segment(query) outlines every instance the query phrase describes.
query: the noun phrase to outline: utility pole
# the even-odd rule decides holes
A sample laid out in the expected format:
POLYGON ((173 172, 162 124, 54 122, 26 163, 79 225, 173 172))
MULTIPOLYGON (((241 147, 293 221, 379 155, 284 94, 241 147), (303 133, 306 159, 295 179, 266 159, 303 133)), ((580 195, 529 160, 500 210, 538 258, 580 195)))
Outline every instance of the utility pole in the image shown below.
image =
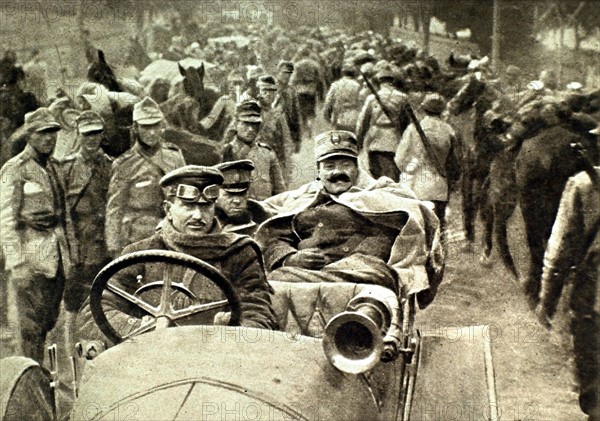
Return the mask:
POLYGON ((492 67, 495 72, 499 72, 500 68, 500 31, 501 19, 500 4, 501 0, 494 0, 493 5, 493 17, 492 40, 492 67))

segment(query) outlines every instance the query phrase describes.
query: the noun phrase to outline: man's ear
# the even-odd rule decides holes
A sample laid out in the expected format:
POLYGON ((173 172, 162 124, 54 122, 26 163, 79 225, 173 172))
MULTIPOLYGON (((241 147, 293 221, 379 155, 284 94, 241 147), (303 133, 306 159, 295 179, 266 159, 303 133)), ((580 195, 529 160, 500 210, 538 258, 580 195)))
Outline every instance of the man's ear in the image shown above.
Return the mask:
POLYGON ((170 209, 172 205, 172 203, 167 200, 164 200, 163 203, 163 209, 166 216, 168 220, 171 220, 170 209))

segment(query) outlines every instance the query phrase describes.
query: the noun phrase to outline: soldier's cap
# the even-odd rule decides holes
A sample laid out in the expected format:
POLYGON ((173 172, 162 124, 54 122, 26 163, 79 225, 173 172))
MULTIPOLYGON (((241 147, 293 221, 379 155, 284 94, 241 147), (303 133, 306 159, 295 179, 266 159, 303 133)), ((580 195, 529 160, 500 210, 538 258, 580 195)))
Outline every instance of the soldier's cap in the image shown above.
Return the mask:
POLYGON ((246 100, 239 103, 236 107, 236 117, 238 121, 241 121, 253 123, 262 123, 261 112, 262 110, 260 105, 257 101, 251 100, 246 100))
POLYGON ((374 65, 372 62, 368 62, 364 64, 360 67, 361 74, 362 72, 366 77, 373 76, 374 72, 374 65))
POLYGON ((221 186, 222 190, 232 193, 241 193, 247 191, 251 183, 251 174, 255 167, 253 161, 248 159, 243 160, 224 162, 214 166, 222 173, 224 180, 221 186))
POLYGON ((395 80, 400 78, 400 69, 388 62, 381 61, 374 65, 375 79, 380 80, 389 79, 393 79, 395 80))
POLYGON ((349 131, 339 130, 331 130, 317 135, 314 140, 315 144, 314 149, 316 161, 317 162, 336 156, 343 156, 357 159, 358 155, 358 144, 355 134, 349 131))
POLYGON ((168 173, 160 180, 159 185, 163 188, 166 197, 177 197, 186 202, 203 203, 211 203, 215 202, 219 195, 220 186, 223 182, 223 175, 217 168, 194 165, 187 165, 174 170, 168 173))
POLYGON ((282 71, 286 73, 293 73, 294 71, 294 66, 293 62, 283 60, 279 62, 277 66, 277 69, 282 71))
POLYGON ((77 125, 80 133, 84 134, 86 133, 104 131, 104 122, 101 116, 94 112, 89 110, 87 111, 83 111, 76 119, 77 125))
POLYGON ((60 125, 55 118, 55 117, 51 110, 45 107, 41 107, 33 111, 25 114, 24 121, 27 131, 32 132, 53 131, 57 131, 61 129, 60 125))
POLYGON ((234 71, 228 75, 227 80, 230 83, 238 83, 243 84, 244 82, 244 78, 236 72, 234 71))
POLYGON ((446 102, 442 96, 436 93, 427 94, 422 103, 421 106, 424 111, 434 114, 441 114, 445 110, 446 106, 446 102))
POLYGON ((522 72, 522 71, 518 66, 512 65, 508 65, 505 71, 507 75, 514 77, 520 76, 522 72))
POLYGON ((246 80, 257 79, 262 75, 264 74, 264 70, 261 67, 257 66, 249 66, 247 70, 246 76, 246 80))
POLYGON ((583 85, 580 82, 574 81, 567 84, 567 89, 573 91, 580 91, 583 89, 583 85))
POLYGON ((156 124, 160 122, 165 118, 157 103, 153 99, 149 97, 145 97, 144 99, 134 105, 133 112, 133 121, 141 125, 152 125, 156 124))
POLYGON ((271 91, 277 91, 277 85, 276 81, 274 77, 270 75, 264 75, 260 77, 259 78, 257 84, 258 87, 264 90, 271 91))
POLYGON ((344 73, 352 73, 352 74, 356 73, 356 67, 354 63, 348 60, 345 60, 342 65, 341 72, 344 73))

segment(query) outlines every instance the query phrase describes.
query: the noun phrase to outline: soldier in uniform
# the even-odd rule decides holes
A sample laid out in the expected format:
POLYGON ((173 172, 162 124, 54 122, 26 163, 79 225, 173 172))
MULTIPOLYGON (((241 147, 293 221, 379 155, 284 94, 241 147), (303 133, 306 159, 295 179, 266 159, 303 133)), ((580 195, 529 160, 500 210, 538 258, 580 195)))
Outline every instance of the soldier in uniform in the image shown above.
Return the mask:
POLYGON ((310 132, 316 113, 317 104, 324 99, 326 87, 326 83, 321 66, 316 60, 312 58, 308 49, 305 49, 300 52, 294 65, 294 72, 290 81, 291 85, 294 86, 298 94, 299 103, 303 126, 310 132))
POLYGON ((259 93, 259 102, 261 106, 262 114, 262 122, 257 141, 267 144, 274 150, 285 177, 289 182, 289 177, 292 173, 291 155, 297 148, 292 144, 292 140, 288 124, 282 109, 273 107, 274 102, 277 94, 277 87, 275 79, 269 75, 265 75, 260 77, 258 81, 259 93))
POLYGON ((162 217, 160 209, 155 205, 163 200, 158 181, 167 173, 186 164, 179 147, 164 141, 162 135, 165 125, 164 117, 158 105, 151 98, 147 97, 135 104, 133 112, 132 147, 113 163, 107 203, 105 237, 110 257, 118 256, 125 246, 150 235, 162 217))
POLYGON ((8 282, 8 320, 16 334, 16 353, 32 358, 42 364, 44 355, 44 344, 47 334, 55 325, 58 316, 66 278, 71 276, 72 263, 77 260, 76 252, 69 241, 74 239, 70 217, 65 206, 64 195, 60 182, 58 163, 51 157, 57 140, 57 132, 61 127, 48 108, 40 108, 25 115, 25 124, 29 136, 25 150, 5 163, 0 172, 2 187, 0 191, 0 224, 2 228, 2 251, 8 282))
POLYGON ((79 242, 79 260, 75 268, 75 275, 66 281, 64 300, 66 310, 74 315, 79 309, 89 294, 93 280, 98 272, 109 260, 104 236, 106 203, 111 172, 112 159, 104 153, 101 147, 104 134, 104 122, 99 115, 91 111, 84 111, 77 119, 79 151, 66 157, 61 166, 61 176, 66 197, 66 205, 72 216, 76 235, 79 242))
POLYGON ((354 131, 359 112, 362 105, 359 101, 359 97, 361 86, 355 78, 356 74, 356 69, 351 63, 345 62, 342 67, 342 78, 332 84, 326 96, 323 111, 326 120, 330 122, 336 130, 341 130, 354 131))
POLYGON ((434 210, 440 221, 442 232, 444 231, 446 206, 449 199, 448 166, 456 167, 458 162, 456 146, 457 144, 456 135, 453 128, 440 118, 446 107, 446 103, 443 97, 436 93, 426 95, 421 107, 426 116, 420 122, 423 131, 432 147, 435 156, 430 156, 413 124, 409 125, 403 135, 395 156, 395 162, 400 171, 400 183, 405 185, 411 189, 419 200, 431 201, 434 205, 434 210), (434 158, 440 166, 439 170, 434 162, 434 158))
POLYGON ((255 167, 252 160, 241 160, 222 163, 214 166, 222 172, 224 178, 219 197, 216 202, 216 214, 222 225, 223 232, 233 232, 246 235, 253 236, 259 225, 271 216, 260 203, 248 197, 252 174, 255 167))
POLYGON ((380 86, 378 95, 387 111, 392 117, 397 116, 394 121, 390 121, 379 102, 372 93, 368 96, 360 112, 356 128, 357 139, 360 146, 366 149, 368 156, 370 173, 376 178, 387 176, 397 182, 399 175, 399 171, 394 161, 395 153, 403 133, 409 122, 408 116, 403 110, 407 101, 407 96, 394 87, 394 83, 397 73, 388 65, 374 76, 380 86))
POLYGON ((236 134, 234 139, 224 147, 223 156, 223 162, 247 159, 252 160, 255 166, 255 176, 252 184, 249 189, 249 197, 256 200, 262 200, 286 190, 286 185, 279 162, 275 153, 269 145, 256 141, 262 123, 260 103, 253 101, 244 101, 236 107, 236 134))
MULTIPOLYGON (((417 292, 421 287, 433 293, 441 278, 442 261, 442 257, 437 218, 420 201, 407 198, 390 179, 373 180, 358 168, 358 143, 353 133, 346 131, 328 131, 315 138, 315 154, 318 170, 318 181, 280 196, 288 196, 277 215, 262 223, 255 236, 263 251, 269 280, 289 282, 347 282, 380 284, 400 293, 401 285, 406 285, 405 291, 417 292)), ((277 201, 277 196, 266 202, 277 201)))
MULTIPOLYGON (((570 311, 570 328, 572 335, 576 377, 579 387, 579 403, 583 412, 589 416, 589 420, 600 420, 600 407, 599 403, 600 389, 599 371, 600 367, 600 297, 598 297, 600 268, 600 167, 596 166, 594 179, 586 172, 582 172, 570 178, 563 192, 559 208, 545 254, 540 301, 537 311, 538 318, 545 327, 551 328, 550 322, 555 314, 562 291, 569 281, 572 285, 569 304, 570 311)), ((600 135, 600 130, 597 128, 591 132, 600 135)))
MULTIPOLYGON (((272 289, 266 280, 259 247, 250 237, 230 232, 223 232, 215 214, 215 205, 223 179, 222 174, 213 167, 189 165, 170 172, 159 181, 166 199, 163 203, 165 214, 159 229, 149 237, 128 246, 123 250, 122 255, 145 250, 167 250, 180 252, 200 259, 217 268, 232 284, 240 299, 241 309, 240 326, 275 329, 277 325, 271 304, 272 289)), ((116 276, 121 287, 132 294, 142 286, 164 276, 165 264, 153 264, 133 266, 116 276)), ((126 326, 135 329, 140 327, 144 313, 137 312, 124 301, 107 295, 106 306, 111 314, 110 319, 114 326, 126 326), (127 320, 122 324, 119 319, 127 320)), ((195 291, 198 300, 205 302, 222 299, 222 293, 202 277, 188 277, 185 268, 173 266, 173 279, 181 279, 185 286, 195 291)), ((78 319, 80 331, 88 337, 98 335, 97 328, 90 329, 89 307, 85 306, 78 319)), ((216 324, 228 324, 230 315, 224 311, 209 315, 216 324)), ((175 310, 191 304, 188 297, 174 297, 172 303, 175 310)))
POLYGON ((295 152, 299 152, 301 137, 301 118, 297 92, 294 87, 289 84, 290 78, 294 71, 294 64, 290 61, 281 61, 278 63, 277 84, 277 96, 273 107, 280 107, 284 111, 288 124, 290 133, 295 146, 296 146, 295 152))

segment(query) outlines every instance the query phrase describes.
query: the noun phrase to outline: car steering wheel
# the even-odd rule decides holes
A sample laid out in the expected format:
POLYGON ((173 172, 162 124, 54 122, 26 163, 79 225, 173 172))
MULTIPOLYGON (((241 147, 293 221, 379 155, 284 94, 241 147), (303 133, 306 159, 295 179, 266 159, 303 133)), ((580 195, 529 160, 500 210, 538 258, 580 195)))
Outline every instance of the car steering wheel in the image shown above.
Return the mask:
POLYGON ((105 266, 97 275, 92 286, 90 294, 90 309, 95 323, 105 336, 115 344, 155 328, 160 329, 175 325, 177 320, 186 318, 192 315, 229 306, 231 315, 228 325, 233 326, 238 326, 241 318, 241 307, 239 297, 230 281, 217 269, 211 265, 197 258, 178 252, 163 250, 148 250, 134 252, 120 257, 105 266), (173 267, 180 266, 203 276, 217 286, 224 294, 226 299, 207 303, 187 305, 184 309, 174 309, 170 298, 174 292, 178 292, 189 298, 195 298, 194 294, 181 282, 176 282, 173 278, 174 274, 173 267), (110 292, 132 304, 152 318, 123 337, 108 321, 102 305, 105 290, 110 292), (165 263, 162 280, 153 282, 145 285, 133 294, 127 291, 120 286, 109 282, 114 275, 121 271, 134 265, 145 264, 150 263, 165 263), (160 288, 160 302, 157 307, 149 303, 137 294, 150 288, 160 288))

